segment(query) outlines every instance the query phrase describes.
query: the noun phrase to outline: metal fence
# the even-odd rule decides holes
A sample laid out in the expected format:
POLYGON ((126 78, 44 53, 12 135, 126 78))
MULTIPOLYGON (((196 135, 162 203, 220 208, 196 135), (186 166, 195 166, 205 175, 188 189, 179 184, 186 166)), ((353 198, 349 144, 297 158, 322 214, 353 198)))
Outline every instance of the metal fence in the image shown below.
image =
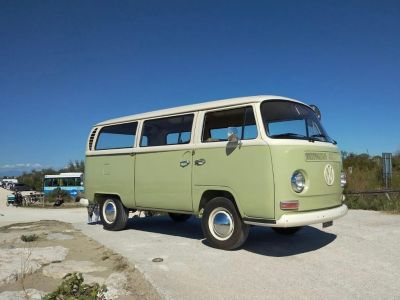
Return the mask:
POLYGON ((400 189, 392 189, 388 190, 380 190, 354 191, 348 191, 343 194, 347 195, 376 195, 387 194, 400 193, 400 189))
POLYGON ((386 211, 400 212, 400 189, 392 189, 390 190, 379 190, 357 191, 349 191, 345 193, 346 199, 345 201, 349 208, 360 209, 366 209, 386 211))

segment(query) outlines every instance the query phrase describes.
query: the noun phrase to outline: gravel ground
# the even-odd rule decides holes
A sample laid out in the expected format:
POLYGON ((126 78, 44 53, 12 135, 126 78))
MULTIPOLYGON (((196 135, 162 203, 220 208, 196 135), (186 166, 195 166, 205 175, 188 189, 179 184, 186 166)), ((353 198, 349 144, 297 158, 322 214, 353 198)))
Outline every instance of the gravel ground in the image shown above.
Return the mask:
POLYGON ((0 227, 0 300, 15 300, 40 299, 43 295, 54 291, 68 273, 78 272, 83 274, 84 282, 90 284, 94 282, 107 285, 107 291, 104 295, 106 299, 119 300, 137 299, 144 300, 154 300, 160 298, 153 286, 146 280, 140 272, 132 267, 124 257, 115 253, 73 228, 71 224, 55 221, 30 222, 18 223, 7 226, 0 227), (35 239, 25 243, 21 238, 22 235, 31 236, 35 235, 35 239))
POLYGON ((252 227, 248 240, 242 249, 228 252, 211 248, 204 243, 199 220, 194 218, 182 224, 175 224, 166 217, 132 219, 127 230, 118 232, 104 231, 101 225, 86 225, 86 212, 77 210, 50 210, 57 213, 49 213, 43 209, 8 208, 0 211, 0 221, 33 218, 60 219, 72 223, 85 234, 109 248, 126 257, 142 272, 164 298, 177 299, 256 299, 275 298, 298 299, 400 299, 400 216, 369 211, 351 210, 345 217, 334 222, 334 226, 324 229, 320 226, 308 226, 294 236, 281 236, 266 228, 252 227), (153 258, 163 258, 162 262, 152 262, 153 258))

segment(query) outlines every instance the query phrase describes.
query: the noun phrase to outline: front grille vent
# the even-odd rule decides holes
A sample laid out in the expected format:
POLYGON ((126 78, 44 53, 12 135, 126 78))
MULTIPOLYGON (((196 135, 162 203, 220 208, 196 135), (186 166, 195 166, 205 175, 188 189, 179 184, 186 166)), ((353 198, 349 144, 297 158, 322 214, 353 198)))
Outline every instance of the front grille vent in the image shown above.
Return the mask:
POLYGON ((92 148, 95 136, 98 129, 99 128, 95 128, 92 132, 89 139, 89 150, 93 150, 92 148))
POLYGON ((305 155, 306 161, 326 161, 328 160, 328 156, 327 153, 323 152, 306 152, 305 155))
POLYGON ((331 152, 306 152, 305 155, 305 160, 308 161, 340 161, 340 155, 339 153, 331 152))

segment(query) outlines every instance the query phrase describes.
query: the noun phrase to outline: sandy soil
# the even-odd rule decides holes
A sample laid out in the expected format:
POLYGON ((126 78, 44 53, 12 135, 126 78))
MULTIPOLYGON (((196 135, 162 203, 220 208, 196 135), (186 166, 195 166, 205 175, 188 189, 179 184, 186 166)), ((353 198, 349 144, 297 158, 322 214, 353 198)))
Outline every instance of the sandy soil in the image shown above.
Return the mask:
MULTIPOLYGON (((80 231, 75 229, 70 224, 56 221, 37 221, 39 222, 22 223, 18 223, 6 226, 0 227, 0 248, 4 249, 29 248, 55 246, 60 246, 70 249, 65 260, 89 261, 94 262, 96 266, 101 266, 105 267, 105 271, 89 273, 91 275, 103 278, 107 278, 111 273, 118 272, 127 272, 128 276, 129 288, 130 296, 123 296, 117 299, 159 299, 159 296, 152 286, 144 279, 143 275, 129 264, 126 259, 110 250, 84 235, 80 231), (20 237, 22 235, 35 234, 39 236, 38 240, 31 242, 23 242, 20 237), (55 234, 61 236, 69 236, 69 239, 48 239, 55 234)), ((40 270, 21 280, 0 286, 0 293, 4 291, 18 291, 31 288, 46 292, 52 292, 59 284, 62 280, 44 276, 40 270)))
POLYGON ((0 212, 7 207, 6 205, 7 195, 12 193, 13 192, 2 188, 0 188, 0 212))

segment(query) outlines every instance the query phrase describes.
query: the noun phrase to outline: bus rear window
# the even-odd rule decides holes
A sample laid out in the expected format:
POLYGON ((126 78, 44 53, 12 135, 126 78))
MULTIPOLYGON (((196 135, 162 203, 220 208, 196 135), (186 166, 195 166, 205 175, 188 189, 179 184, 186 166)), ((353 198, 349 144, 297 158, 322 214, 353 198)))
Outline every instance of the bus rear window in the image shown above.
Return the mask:
POLYGON ((128 148, 132 148, 134 145, 136 136, 137 122, 132 123, 128 123, 103 127, 100 132, 96 143, 95 150, 119 149, 128 148))

